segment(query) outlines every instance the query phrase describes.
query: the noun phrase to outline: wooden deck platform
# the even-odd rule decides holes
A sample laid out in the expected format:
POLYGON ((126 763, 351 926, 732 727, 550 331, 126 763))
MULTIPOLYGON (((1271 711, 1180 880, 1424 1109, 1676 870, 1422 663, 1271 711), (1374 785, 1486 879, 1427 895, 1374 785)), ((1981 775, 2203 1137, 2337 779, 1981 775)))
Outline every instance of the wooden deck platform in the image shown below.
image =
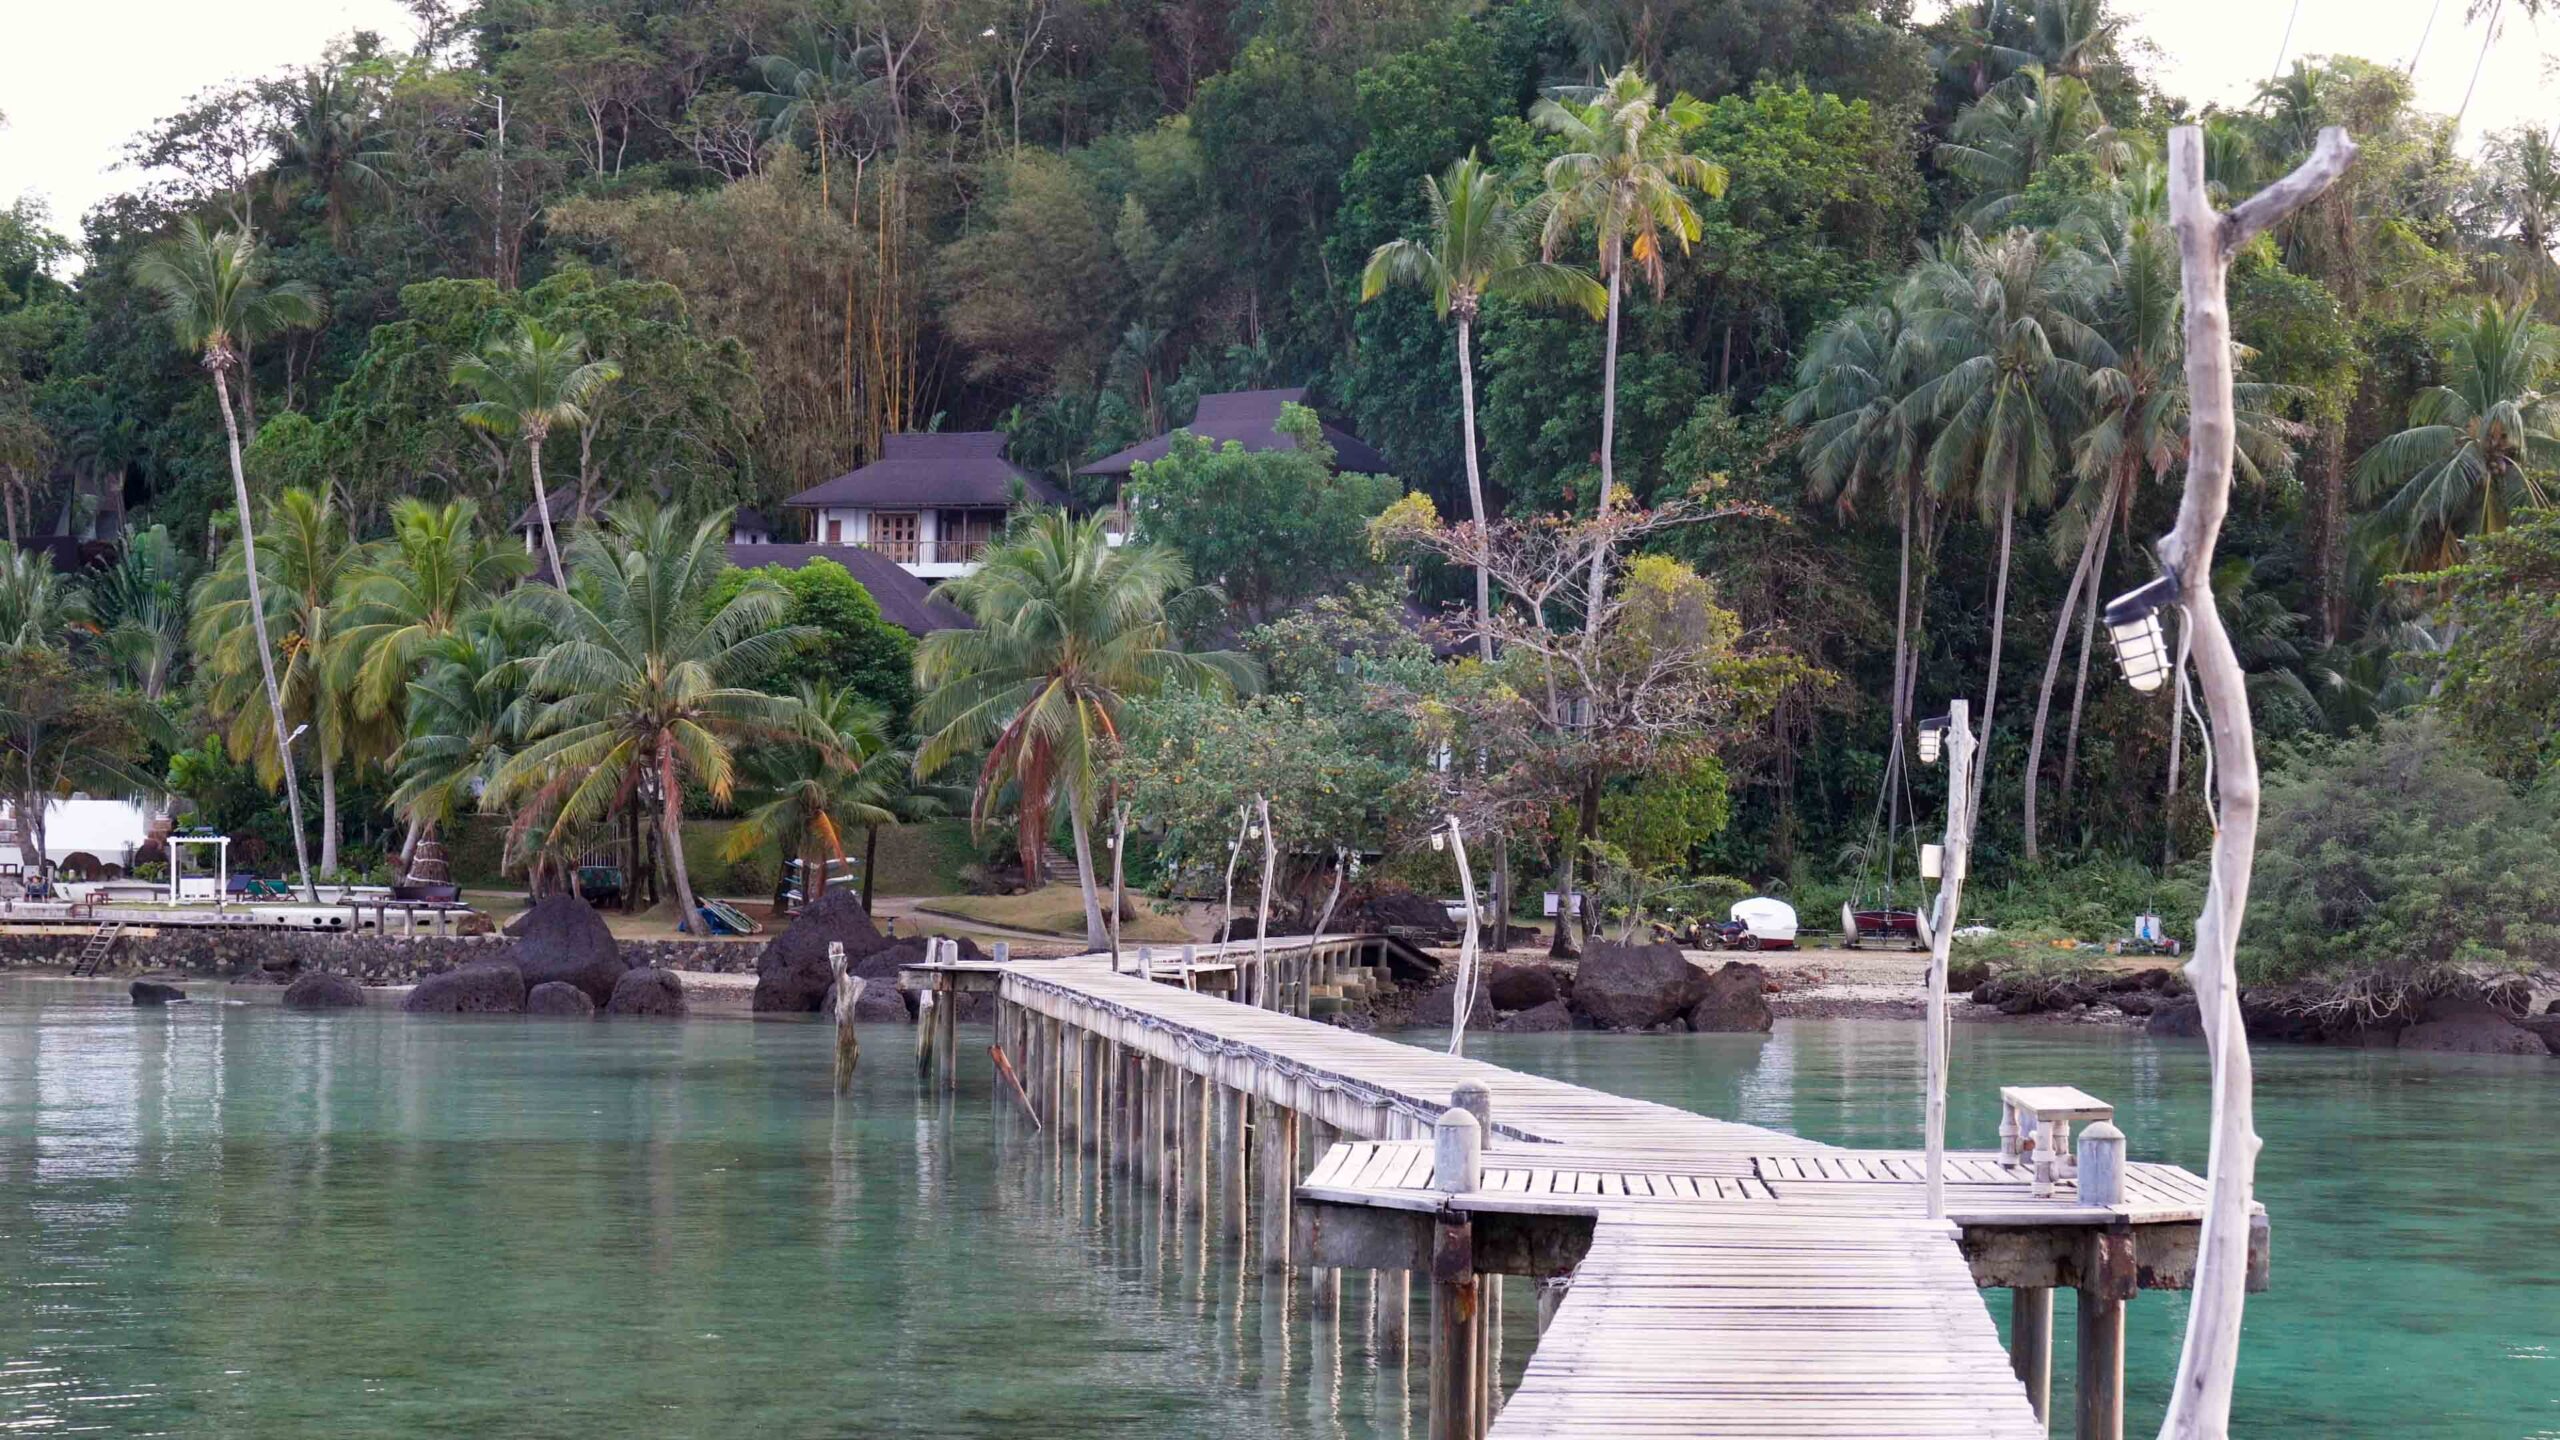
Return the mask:
MULTIPOLYGON (((1119 1087, 1134 1073, 1143 1118, 1166 1092, 1179 1134, 1190 1094, 1250 1099, 1316 1129, 1302 1183, 1280 1190, 1297 1212, 1295 1265, 1444 1271, 1447 1234, 1473 1231, 1472 1272, 1537 1275, 1559 1291, 1521 1380, 1483 1434, 1508 1437, 2043 1436, 2052 1286, 2082 1289, 2083 1349, 2111 1353, 2114 1372, 2084 1364, 2082 1436, 2121 1433, 2121 1305, 2138 1287, 2179 1288, 2189 1271, 2204 1182, 2173 1165, 2131 1164, 2121 1202, 2086 1206, 2066 1183, 2045 1199, 1995 1153, 1950 1156, 1945 1219, 1928 1217, 1917 1154, 1850 1150, 1514 1071, 1111 971, 1099 956, 902 974, 909 987, 995 989, 1009 1010, 1041 1104, 1076 1124, 1101 1122, 1067 1094, 1079 1082, 1119 1087), (1431 1131, 1460 1085, 1482 1086, 1491 1103, 1479 1185, 1456 1194, 1433 1189, 1431 1131), (1978 1291, 1997 1286, 2018 1291, 2021 1352, 2006 1350, 1978 1291)), ((1161 1149, 1138 1173, 1178 1169, 1161 1149)), ((2263 1217, 2254 1249, 2263 1276, 2263 1217)))

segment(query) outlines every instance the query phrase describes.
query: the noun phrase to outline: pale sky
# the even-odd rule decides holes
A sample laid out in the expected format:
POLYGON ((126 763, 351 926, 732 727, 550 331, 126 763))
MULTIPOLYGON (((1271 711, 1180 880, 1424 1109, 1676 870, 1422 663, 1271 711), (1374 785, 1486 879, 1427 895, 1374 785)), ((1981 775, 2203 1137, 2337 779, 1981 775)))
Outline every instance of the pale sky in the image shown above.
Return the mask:
MULTIPOLYGON (((15 0, 8 44, 0 50, 0 200, 32 192, 48 202, 57 228, 73 235, 84 210, 141 178, 117 166, 127 140, 210 84, 265 75, 315 59, 330 41, 366 27, 405 47, 415 31, 396 0, 254 0, 231 6, 196 0, 15 0)), ((2299 13, 2285 57, 2349 52, 2387 63, 2406 62, 2435 11, 2416 75, 2421 105, 2448 114, 2459 108, 2482 50, 2483 29, 2463 22, 2466 0, 2127 0, 2135 35, 2156 45, 2164 87, 2197 103, 2242 101, 2275 68, 2290 16, 2299 13)), ((2510 3, 2498 42, 2490 47, 2463 130, 2466 142, 2530 118, 2549 120, 2560 83, 2560 19, 2538 27, 2510 3)))

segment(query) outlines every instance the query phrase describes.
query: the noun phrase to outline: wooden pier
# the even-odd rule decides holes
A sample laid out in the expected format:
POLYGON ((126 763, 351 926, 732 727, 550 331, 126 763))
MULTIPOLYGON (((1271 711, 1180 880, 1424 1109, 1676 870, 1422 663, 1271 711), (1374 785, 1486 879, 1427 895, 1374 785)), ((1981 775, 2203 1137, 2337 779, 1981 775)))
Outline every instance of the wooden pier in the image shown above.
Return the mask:
MULTIPOLYGON (((2174 1166, 2122 1163, 2123 1136, 2094 1124, 2083 1142, 2087 1176, 2044 1185, 1994 1152, 1950 1155, 1944 1219, 1929 1217, 1918 1154, 1848 1150, 1441 1054, 1298 1017, 1291 983, 1245 984, 1270 1005, 1237 1004, 1198 983, 1217 966, 1251 969, 1255 946, 1239 941, 1145 975, 1114 971, 1107 957, 919 965, 901 973, 901 987, 936 993, 944 1015, 959 992, 997 995, 997 1039, 1045 1130, 1192 1214, 1216 1215, 1270 1275, 1297 1275, 1314 1313, 1340 1306, 1344 1274, 1363 1275, 1380 1345, 1402 1347, 1416 1285, 1427 1295, 1432 1437, 2043 1436, 2049 1391, 2053 1289, 2078 1291, 2077 1436, 2114 1440, 2122 1434, 2124 1305, 2141 1288, 2184 1288, 2194 1268, 2203 1181, 2174 1166), (1534 1284, 1539 1339, 1510 1394, 1497 1380, 1503 1276, 1534 1284), (2013 1342, 2004 1349, 1979 1289, 2011 1290, 2013 1342)), ((951 1029, 933 1026, 925 1073, 953 1085, 951 1029)), ((2252 1288, 2263 1288, 2267 1248, 2262 1211, 2252 1232, 2252 1288)))

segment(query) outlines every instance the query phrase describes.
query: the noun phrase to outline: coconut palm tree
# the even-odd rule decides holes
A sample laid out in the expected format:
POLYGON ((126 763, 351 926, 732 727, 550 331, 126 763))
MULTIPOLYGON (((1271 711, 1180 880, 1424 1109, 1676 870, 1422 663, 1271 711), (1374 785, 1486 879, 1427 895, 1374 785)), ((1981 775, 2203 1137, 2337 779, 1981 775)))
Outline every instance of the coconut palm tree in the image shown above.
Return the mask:
POLYGON ((1929 485, 1943 499, 1970 498, 1982 519, 1999 527, 1988 672, 1973 793, 1977 813, 1995 713, 2017 511, 2049 503, 2069 464, 2070 444, 2086 417, 2092 369, 2114 358, 2087 319, 2101 279, 2083 253, 2057 238, 2015 231, 1986 241, 1966 233, 1912 272, 1901 299, 1929 374, 1910 396, 1911 410, 1936 427, 1925 461, 1929 485))
POLYGON ((1039 511, 1019 522, 976 572, 947 583, 939 593, 974 619, 975 627, 930 633, 918 647, 919 725, 928 734, 916 753, 918 774, 930 778, 966 752, 985 750, 972 796, 971 818, 982 825, 1007 787, 1016 791, 1025 869, 1035 871, 1054 807, 1062 803, 1069 816, 1090 946, 1108 945, 1093 863, 1090 828, 1099 803, 1103 753, 1129 699, 1170 686, 1230 694, 1248 683, 1250 664, 1230 652, 1194 653, 1181 648, 1171 614, 1186 604, 1190 574, 1173 550, 1149 544, 1111 545, 1101 517, 1073 518, 1060 511, 1039 511))
POLYGON ((546 637, 537 624, 513 606, 498 605, 467 615, 454 632, 432 643, 417 676, 406 685, 406 738, 392 760, 397 783, 389 800, 393 812, 409 827, 401 858, 404 871, 422 839, 435 834, 476 806, 529 734, 536 707, 527 684, 527 661, 541 650, 546 637))
MULTIPOLYGON (((1608 292, 1583 271, 1532 257, 1497 172, 1483 165, 1472 151, 1438 178, 1426 177, 1423 183, 1430 214, 1430 238, 1394 240, 1375 248, 1362 275, 1362 301, 1373 300, 1392 282, 1430 290, 1437 314, 1455 321, 1465 464, 1472 520, 1480 530, 1488 524, 1476 434, 1476 405, 1471 356, 1472 329, 1485 298, 1508 297, 1535 303, 1575 304, 1597 319, 1607 314, 1608 292)), ((1492 661, 1490 573, 1479 564, 1476 575, 1480 659, 1492 661)))
POLYGON ((674 513, 641 504, 576 533, 570 552, 579 556, 573 584, 527 587, 514 598, 553 638, 527 665, 528 685, 540 704, 528 743, 497 769, 483 806, 516 805, 519 832, 541 825, 554 838, 597 824, 624 807, 654 802, 686 932, 703 930, 682 848, 682 801, 688 781, 725 805, 736 786, 734 748, 740 741, 783 741, 799 734, 798 703, 745 685, 815 634, 811 627, 782 625, 789 598, 769 580, 753 578, 723 605, 711 605, 712 586, 727 564, 728 511, 688 527, 674 513))
MULTIPOLYGON (((1687 149, 1688 137, 1706 122, 1705 105, 1684 91, 1666 103, 1632 63, 1595 89, 1571 89, 1538 101, 1529 114, 1532 122, 1563 137, 1569 148, 1546 163, 1542 255, 1549 261, 1584 223, 1594 229, 1599 268, 1606 285, 1606 328, 1598 513, 1606 515, 1613 498, 1617 364, 1625 268, 1632 262, 1660 297, 1665 283, 1665 245, 1675 240, 1685 254, 1702 234, 1702 224, 1688 193, 1721 196, 1728 176, 1720 165, 1687 149)), ((1592 557, 1588 626, 1597 629, 1609 547, 1600 545, 1592 557)))
POLYGON ((15 651, 30 649, 59 650, 67 647, 75 630, 86 631, 93 629, 88 598, 64 580, 45 554, 12 548, 0 557, 0 650, 15 651))
POLYGON ((148 701, 164 698, 186 644, 186 594, 183 557, 164 524, 128 535, 116 558, 93 573, 88 581, 89 601, 103 653, 148 701))
POLYGON ((2549 314, 2560 301, 2560 256, 2555 256, 2555 247, 2560 247, 2560 127, 2534 127, 2527 124, 2498 137, 2489 147, 2490 170, 2487 189, 2498 211, 2491 223, 2503 233, 2502 242, 2517 278, 2549 314))
MULTIPOLYGON (((912 768, 912 756, 898 750, 887 713, 852 690, 818 680, 798 688, 802 734, 791 741, 757 747, 745 760, 749 794, 760 797, 724 838, 722 857, 734 863, 773 845, 813 878, 804 898, 813 901, 825 892, 829 860, 844 861, 846 831, 897 823, 901 816, 885 801, 903 785, 884 772, 912 768)), ((777 878, 776 908, 782 905, 785 880, 777 878)))
POLYGON ((195 589, 190 641, 207 684, 207 707, 222 724, 234 759, 256 758, 259 778, 269 784, 287 783, 284 770, 257 748, 251 646, 259 637, 274 636, 275 653, 256 657, 258 664, 277 673, 286 719, 310 731, 318 762, 322 805, 320 871, 336 870, 341 829, 337 811, 337 777, 343 763, 389 752, 398 742, 396 716, 367 725, 354 714, 343 678, 327 663, 338 625, 340 593, 360 554, 341 514, 328 498, 297 487, 285 490, 268 506, 254 548, 234 541, 195 589), (252 606, 247 581, 253 562, 263 577, 263 611, 254 626, 242 624, 252 606))
POLYGON ((2504 529, 2518 509, 2550 505, 2560 473, 2560 395, 2547 388, 2560 357, 2560 330, 2536 322, 2526 308, 2485 301, 2471 314, 2446 321, 2437 336, 2449 353, 2447 382, 2421 391, 2411 405, 2408 427, 2376 443, 2357 463, 2357 487, 2365 500, 2387 496, 2368 522, 2373 546, 2394 568, 2436 570, 2457 562, 2465 537, 2504 529))
MULTIPOLYGON (((1912 693, 1913 577, 1913 538, 1932 502, 1925 481, 1925 432, 1909 401, 1921 378, 1907 320, 1890 296, 1847 312, 1815 336, 1798 368, 1799 391, 1788 400, 1785 419, 1806 429, 1798 450, 1815 498, 1832 500, 1845 520, 1870 490, 1884 490, 1895 510, 1900 531, 1891 713, 1893 755, 1899 756, 1912 693)), ((1925 603, 1927 580, 1925 564, 1919 591, 1925 603)))
POLYGON ((1949 141, 1935 148, 1935 162, 1970 185, 1977 197, 1959 212, 1960 220, 1980 231, 2004 225, 2018 208, 2035 177, 2062 155, 2086 152, 2102 174, 2116 174, 2134 160, 2134 146, 2110 125, 2086 82, 2067 74, 2048 75, 2040 65, 2027 65, 1957 116, 1949 141))
POLYGON ((753 62, 767 89, 748 95, 765 108, 769 133, 792 139, 805 129, 812 135, 819 167, 822 205, 831 203, 830 155, 854 119, 852 112, 865 100, 881 92, 881 80, 867 73, 872 52, 868 46, 849 50, 813 26, 796 26, 785 52, 756 56, 753 62))
MULTIPOLYGON (((487 343, 479 354, 458 360, 451 371, 452 382, 475 392, 480 397, 459 407, 463 422, 498 435, 521 438, 528 454, 536 509, 553 583, 565 581, 542 469, 543 445, 554 427, 576 427, 587 422, 586 405, 622 372, 611 358, 589 359, 585 337, 575 331, 555 332, 533 317, 518 317, 514 330, 487 343)), ((582 513, 589 500, 584 493, 577 498, 582 513)))
POLYGON ((530 569, 530 557, 478 529, 476 506, 469 500, 452 500, 439 506, 408 496, 392 506, 390 536, 363 549, 346 575, 330 663, 339 672, 336 683, 348 693, 360 719, 398 712, 405 705, 407 685, 426 658, 459 632, 467 619, 502 596, 530 569))
MULTIPOLYGON (((244 541, 253 539, 252 507, 242 459, 239 422, 230 397, 230 380, 248 346, 266 334, 318 323, 324 311, 317 293, 297 282, 268 285, 256 237, 244 228, 210 234, 192 217, 181 222, 176 238, 146 253, 136 264, 136 280, 158 295, 180 346, 196 352, 214 388, 228 443, 237 518, 244 541)), ((280 687, 275 674, 253 545, 243 546, 245 594, 270 711, 277 757, 307 899, 317 904, 316 884, 310 867, 280 687)))
POLYGON ((321 198, 331 244, 342 251, 346 248, 349 209, 357 192, 389 188, 381 168, 391 158, 380 142, 376 118, 364 93, 341 66, 326 63, 303 73, 290 101, 287 121, 274 135, 278 158, 271 176, 279 183, 300 181, 321 198))

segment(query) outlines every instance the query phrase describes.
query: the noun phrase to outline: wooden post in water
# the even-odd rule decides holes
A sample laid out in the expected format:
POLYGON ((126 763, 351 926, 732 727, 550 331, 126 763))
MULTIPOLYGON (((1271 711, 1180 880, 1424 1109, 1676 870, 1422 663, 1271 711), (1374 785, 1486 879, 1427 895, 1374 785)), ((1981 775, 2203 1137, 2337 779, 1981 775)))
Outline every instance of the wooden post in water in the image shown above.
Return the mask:
MULTIPOLYGON (((958 1002, 960 995, 957 975, 946 973, 940 979, 947 1003, 941 1009, 941 1026, 937 1041, 942 1074, 942 1089, 956 1093, 958 1060, 957 1023, 958 1002)), ((945 940, 941 942, 941 958, 947 964, 956 964, 958 957, 956 941, 945 940)))
POLYGON ((866 982, 860 977, 848 977, 845 951, 841 942, 829 942, 827 954, 835 991, 834 1024, 835 1028, 834 1075, 835 1094, 842 1096, 849 1092, 859 1055, 859 1046, 854 1024, 855 1009, 866 982))
MULTIPOLYGON (((2090 1235, 2078 1294, 2076 1435, 2082 1440, 2119 1440, 2123 1433, 2125 1305, 2135 1292, 2137 1281, 2134 1238, 2128 1225, 2116 1229, 2090 1235)), ((2122 1203, 2126 1141, 2121 1131, 2109 1122, 2098 1121, 2085 1128, 2078 1142, 2080 1201, 2085 1206, 2112 1206, 2122 1203)))
POLYGON ((1256 1142, 1254 1166, 1260 1177, 1260 1231, 1262 1271, 1266 1275, 1283 1275, 1290 1269, 1293 1192, 1297 1174, 1297 1118, 1294 1112, 1271 1102, 1257 1099, 1254 1103, 1256 1142))
POLYGON ((934 990, 927 989, 918 992, 916 1055, 918 1075, 922 1079, 929 1079, 933 1072, 933 1043, 938 1026, 936 1013, 938 996, 934 990))
POLYGON ((2010 1349, 2013 1370, 2025 1388, 2036 1418, 2041 1422, 2049 1418, 2052 1351, 2052 1289, 2044 1287, 2021 1287, 2012 1290, 2010 1349))
MULTIPOLYGON (((1487 1425, 1495 1413, 1496 1370, 1499 1352, 1500 1278, 1479 1276, 1476 1331, 1481 1387, 1478 1414, 1487 1425)), ((1477 1122, 1480 1143, 1492 1136, 1489 1089, 1479 1082, 1466 1081, 1453 1088, 1451 1106, 1467 1111, 1477 1122)))
MULTIPOLYGON (((1308 1270, 1308 1307, 1311 1316, 1332 1318, 1338 1315, 1340 1307, 1340 1271, 1332 1267, 1311 1266, 1308 1270)), ((1333 1127, 1321 1121, 1306 1121, 1306 1143, 1299 1158, 1299 1169, 1309 1171, 1339 1138, 1333 1127)), ((1293 1184, 1304 1176, 1293 1174, 1293 1184)))
POLYGON ((1249 1236, 1249 1099, 1242 1091, 1222 1087, 1217 1088, 1219 1169, 1218 1182, 1226 1236, 1241 1246, 1249 1236))
MULTIPOLYGON (((1432 1318, 1428 1386, 1430 1401, 1428 1440, 1476 1440, 1482 1432, 1480 1354, 1477 1343, 1478 1283, 1473 1261, 1471 1221, 1444 1214, 1433 1226, 1432 1267, 1432 1318)), ((1433 1188, 1447 1195, 1479 1189, 1482 1160, 1482 1130, 1472 1113, 1454 1106, 1442 1114, 1434 1129, 1433 1188)))

